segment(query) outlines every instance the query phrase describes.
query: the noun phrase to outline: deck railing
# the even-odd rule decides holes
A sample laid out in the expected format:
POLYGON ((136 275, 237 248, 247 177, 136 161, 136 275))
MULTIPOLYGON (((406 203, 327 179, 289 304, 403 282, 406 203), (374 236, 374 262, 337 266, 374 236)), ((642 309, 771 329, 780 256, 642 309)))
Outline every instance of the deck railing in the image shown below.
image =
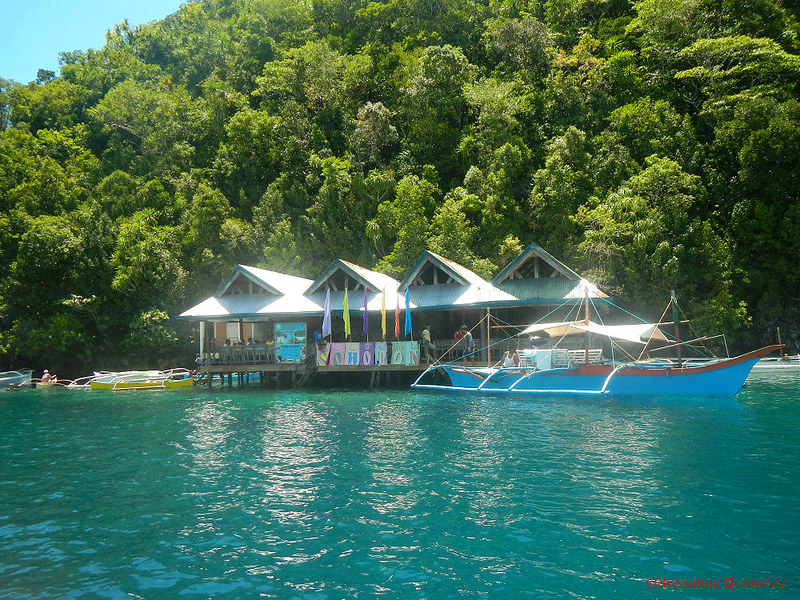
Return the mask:
MULTIPOLYGON (((277 354, 274 344, 251 344, 212 348, 205 351, 202 357, 203 365, 216 367, 233 366, 246 366, 273 365, 282 362, 277 354)), ((442 362, 454 362, 461 359, 463 351, 462 347, 457 344, 454 348, 452 340, 434 340, 435 349, 433 353, 434 358, 442 362)), ((485 359, 485 351, 477 350, 474 355, 475 362, 479 362, 485 359)), ((306 356, 310 356, 316 352, 315 344, 311 343, 306 346, 306 356)))

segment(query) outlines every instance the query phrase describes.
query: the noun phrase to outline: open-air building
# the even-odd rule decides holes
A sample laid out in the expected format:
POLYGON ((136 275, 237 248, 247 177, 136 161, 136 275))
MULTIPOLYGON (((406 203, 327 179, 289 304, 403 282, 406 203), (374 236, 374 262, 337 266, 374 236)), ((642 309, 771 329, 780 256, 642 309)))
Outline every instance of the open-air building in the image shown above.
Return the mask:
POLYGON ((479 350, 478 361, 492 362, 508 347, 510 335, 561 305, 578 305, 586 298, 607 298, 605 293, 533 243, 488 282, 464 266, 426 250, 402 281, 337 258, 315 281, 245 265, 236 266, 211 297, 182 313, 178 318, 199 323, 199 351, 202 358, 201 371, 224 374, 258 372, 292 373, 295 381, 305 382, 318 373, 351 372, 381 373, 421 370, 419 342, 423 328, 431 324, 434 358, 444 361, 457 359, 462 354, 453 333, 463 325, 471 329, 479 350))

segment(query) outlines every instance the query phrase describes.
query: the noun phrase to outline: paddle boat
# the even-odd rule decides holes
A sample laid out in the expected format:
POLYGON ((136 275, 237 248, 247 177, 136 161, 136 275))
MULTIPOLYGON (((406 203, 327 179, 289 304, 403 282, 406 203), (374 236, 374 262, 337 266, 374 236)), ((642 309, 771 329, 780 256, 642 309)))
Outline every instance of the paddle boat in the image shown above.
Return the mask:
POLYGON ((191 387, 193 383, 191 371, 181 368, 163 371, 154 370, 115 372, 98 372, 85 383, 82 383, 80 387, 88 386, 91 390, 110 390, 114 391, 125 390, 160 389, 171 389, 191 387))
POLYGON ((23 387, 31 385, 32 370, 28 369, 23 369, 21 370, 16 370, 0 372, 0 388, 14 388, 23 387))
MULTIPOLYGON (((517 359, 513 366, 468 367, 461 364, 436 364, 427 369, 411 386, 415 389, 501 394, 614 397, 684 396, 699 397, 733 397, 741 390, 750 371, 761 358, 784 347, 780 345, 772 345, 731 358, 704 357, 697 359, 684 359, 680 350, 713 338, 705 337, 681 343, 678 334, 680 321, 677 317, 677 301, 672 297, 674 333, 671 337, 661 327, 670 323, 642 323, 623 325, 606 325, 589 319, 589 301, 587 296, 584 318, 533 324, 522 330, 518 336, 554 342, 547 347, 524 348, 516 351, 517 359), (646 350, 655 345, 678 352, 676 358, 644 358, 646 350), (621 358, 626 346, 640 347, 638 358, 628 352, 626 360, 621 358), (603 341, 602 347, 591 347, 590 341, 603 341), (568 342, 578 335, 583 345, 568 342)), ((500 342, 508 345, 514 341, 508 338, 500 342)))

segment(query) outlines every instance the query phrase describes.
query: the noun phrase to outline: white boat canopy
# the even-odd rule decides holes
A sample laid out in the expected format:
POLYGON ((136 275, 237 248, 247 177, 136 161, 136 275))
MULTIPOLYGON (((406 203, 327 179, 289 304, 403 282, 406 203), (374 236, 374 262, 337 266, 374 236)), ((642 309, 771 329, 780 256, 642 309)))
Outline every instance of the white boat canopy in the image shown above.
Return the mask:
POLYGON ((582 334, 587 332, 621 340, 644 344, 651 340, 670 341, 659 328, 658 330, 657 324, 646 323, 627 325, 602 325, 592 321, 580 320, 581 321, 541 323, 536 323, 526 328, 522 333, 527 334, 544 333, 552 337, 559 337, 567 335, 582 334))

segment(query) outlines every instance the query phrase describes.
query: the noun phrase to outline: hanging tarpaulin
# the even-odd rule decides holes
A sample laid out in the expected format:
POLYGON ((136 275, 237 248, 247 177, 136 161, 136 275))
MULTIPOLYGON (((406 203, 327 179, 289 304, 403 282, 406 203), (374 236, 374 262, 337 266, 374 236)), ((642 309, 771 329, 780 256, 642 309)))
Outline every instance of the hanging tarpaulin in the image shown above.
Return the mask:
POLYGON ((294 362, 296 363, 305 361, 306 339, 306 324, 303 322, 295 323, 276 323, 274 328, 275 332, 275 342, 274 349, 276 357, 280 357, 280 362, 294 362))
POLYGON ((410 294, 409 287, 406 287, 405 296, 405 337, 409 337, 412 333, 411 311, 410 304, 410 294))
POLYGON ((349 338, 351 333, 349 308, 348 297, 347 289, 345 289, 343 303, 343 310, 344 332, 346 338, 349 338))

